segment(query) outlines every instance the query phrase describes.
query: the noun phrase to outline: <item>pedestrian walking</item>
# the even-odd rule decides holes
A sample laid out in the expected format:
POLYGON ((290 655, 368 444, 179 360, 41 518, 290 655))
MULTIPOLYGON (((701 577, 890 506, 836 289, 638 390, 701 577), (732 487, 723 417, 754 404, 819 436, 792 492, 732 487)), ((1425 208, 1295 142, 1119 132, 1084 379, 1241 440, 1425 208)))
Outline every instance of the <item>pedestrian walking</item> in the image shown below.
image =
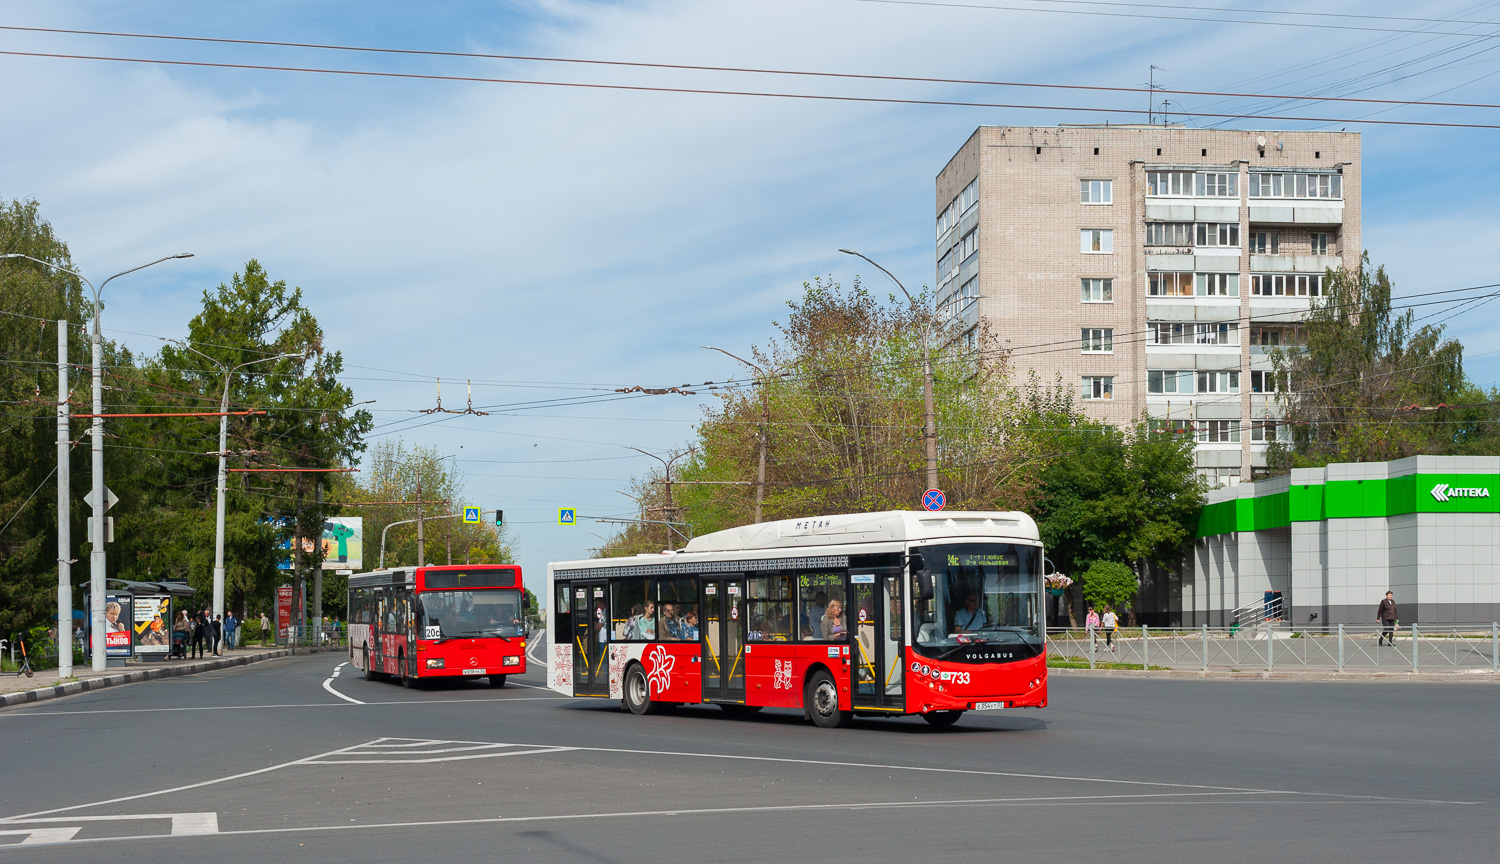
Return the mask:
POLYGON ((1104 605, 1104 612, 1101 619, 1101 625, 1105 633, 1106 639, 1107 650, 1112 653, 1116 650, 1112 640, 1118 620, 1116 614, 1110 606, 1104 605))
POLYGON ((237 636, 240 623, 231 609, 227 614, 224 623, 224 631, 226 649, 230 651, 234 650, 237 646, 237 636))
POLYGON ((1398 616, 1393 591, 1387 591, 1384 598, 1380 603, 1377 610, 1377 622, 1381 628, 1381 636, 1377 644, 1383 644, 1394 645, 1394 632, 1398 623, 1398 616))
POLYGON ((192 621, 192 636, 190 656, 193 659, 202 658, 203 650, 208 639, 209 623, 207 617, 207 611, 203 609, 192 621))
POLYGON ((1096 644, 1097 634, 1100 624, 1100 615, 1091 603, 1087 608, 1086 623, 1086 635, 1090 643, 1091 648, 1096 644))
POLYGON ((221 615, 214 615, 211 624, 210 634, 212 643, 212 652, 214 656, 221 656, 221 645, 223 637, 223 621, 221 615))
POLYGON ((268 644, 271 628, 271 624, 269 618, 263 610, 260 620, 260 627, 262 639, 261 645, 264 647, 268 644))

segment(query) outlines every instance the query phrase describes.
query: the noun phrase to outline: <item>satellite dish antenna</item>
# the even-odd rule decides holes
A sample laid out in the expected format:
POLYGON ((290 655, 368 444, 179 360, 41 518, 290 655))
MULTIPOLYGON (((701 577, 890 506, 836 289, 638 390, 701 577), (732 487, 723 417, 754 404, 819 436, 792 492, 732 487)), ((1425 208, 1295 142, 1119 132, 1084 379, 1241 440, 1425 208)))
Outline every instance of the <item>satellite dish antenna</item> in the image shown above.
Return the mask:
POLYGON ((1264 136, 1258 136, 1256 140, 1256 144, 1258 148, 1265 149, 1267 142, 1264 136))

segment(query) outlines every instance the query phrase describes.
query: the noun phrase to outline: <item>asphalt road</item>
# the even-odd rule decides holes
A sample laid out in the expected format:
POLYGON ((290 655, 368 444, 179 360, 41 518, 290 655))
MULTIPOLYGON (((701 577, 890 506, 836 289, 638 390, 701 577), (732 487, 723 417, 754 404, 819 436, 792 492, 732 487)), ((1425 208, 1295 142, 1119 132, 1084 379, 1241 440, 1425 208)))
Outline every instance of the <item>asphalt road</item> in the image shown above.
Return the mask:
POLYGON ((612 862, 1037 860, 1187 862, 1493 860, 1500 843, 1495 723, 1500 691, 1488 685, 1129 680, 1055 676, 1048 710, 967 715, 952 729, 933 729, 917 718, 861 720, 847 730, 817 730, 793 712, 769 711, 744 719, 699 706, 652 718, 622 714, 614 702, 555 698, 534 672, 497 691, 470 681, 416 690, 354 678, 339 655, 319 654, 117 688, 0 712, 0 860, 59 862, 120 856, 156 863, 215 859, 385 862, 495 860, 612 862))

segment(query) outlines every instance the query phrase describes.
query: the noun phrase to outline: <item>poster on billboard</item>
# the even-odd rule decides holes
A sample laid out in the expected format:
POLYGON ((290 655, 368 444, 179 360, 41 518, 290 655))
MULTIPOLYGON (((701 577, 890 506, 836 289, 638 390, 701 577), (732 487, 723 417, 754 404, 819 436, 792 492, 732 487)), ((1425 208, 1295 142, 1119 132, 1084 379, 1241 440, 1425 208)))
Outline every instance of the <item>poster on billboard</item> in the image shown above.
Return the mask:
POLYGON ((133 630, 134 652, 137 656, 146 655, 167 655, 170 651, 171 598, 167 595, 134 596, 133 630))
POLYGON ((277 588, 277 620, 276 624, 278 637, 285 638, 288 634, 292 618, 294 593, 294 588, 290 585, 282 585, 277 588))
POLYGON ((132 657, 133 642, 132 637, 133 607, 133 594, 106 594, 104 613, 104 631, 106 657, 132 657))
POLYGON ((322 569, 329 570, 362 569, 363 517, 332 517, 324 520, 321 541, 323 553, 322 569))

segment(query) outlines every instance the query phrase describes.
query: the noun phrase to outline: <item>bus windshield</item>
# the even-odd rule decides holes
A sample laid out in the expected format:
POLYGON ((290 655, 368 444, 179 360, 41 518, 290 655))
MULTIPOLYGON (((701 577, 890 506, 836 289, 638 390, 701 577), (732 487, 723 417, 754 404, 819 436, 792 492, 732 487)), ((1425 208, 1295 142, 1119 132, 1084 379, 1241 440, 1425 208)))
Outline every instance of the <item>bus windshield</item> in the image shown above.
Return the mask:
POLYGON ((491 589, 487 590, 433 590, 419 592, 416 596, 416 616, 419 639, 441 639, 495 637, 518 637, 522 635, 522 613, 520 591, 513 589, 491 589))
POLYGON ((970 543, 920 547, 919 551, 932 580, 932 598, 917 602, 914 618, 917 648, 940 649, 969 644, 993 644, 1025 646, 1029 657, 1040 651, 1043 637, 1040 598, 1040 548, 1026 545, 1001 543, 970 543))

